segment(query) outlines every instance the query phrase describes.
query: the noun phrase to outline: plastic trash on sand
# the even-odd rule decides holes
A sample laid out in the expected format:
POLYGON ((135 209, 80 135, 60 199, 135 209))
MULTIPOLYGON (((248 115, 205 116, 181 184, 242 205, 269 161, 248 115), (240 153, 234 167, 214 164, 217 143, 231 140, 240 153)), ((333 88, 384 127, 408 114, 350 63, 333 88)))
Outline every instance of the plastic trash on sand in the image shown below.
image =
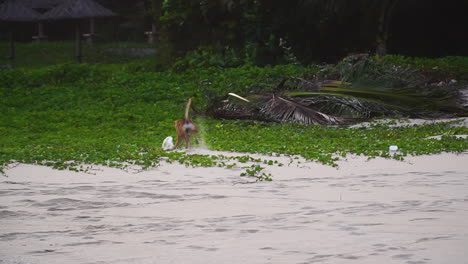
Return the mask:
POLYGON ((163 142, 162 147, 165 150, 169 150, 173 148, 174 146, 173 142, 173 138, 170 136, 169 136, 165 138, 163 142))
POLYGON ((389 151, 392 152, 394 152, 398 150, 398 146, 394 145, 393 145, 389 147, 389 151))

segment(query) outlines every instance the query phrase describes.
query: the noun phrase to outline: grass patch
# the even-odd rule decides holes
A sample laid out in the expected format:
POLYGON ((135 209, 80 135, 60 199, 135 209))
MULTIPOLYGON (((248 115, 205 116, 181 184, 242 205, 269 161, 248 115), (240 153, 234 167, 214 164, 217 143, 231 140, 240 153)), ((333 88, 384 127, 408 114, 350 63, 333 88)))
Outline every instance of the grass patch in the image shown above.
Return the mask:
MULTIPOLYGON (((210 93, 224 94, 228 92, 245 93, 257 90, 272 90, 283 77, 288 75, 301 76, 315 73, 317 69, 293 65, 286 65, 262 68, 249 66, 227 69, 212 68, 191 70, 176 74, 171 72, 141 72, 128 65, 88 65, 63 64, 43 68, 0 71, 0 165, 0 169, 12 161, 49 165, 59 169, 69 168, 77 170, 83 169, 83 164, 100 164, 119 167, 134 164, 147 168, 158 165, 161 159, 179 162, 188 166, 199 166, 246 167, 243 175, 255 177, 260 180, 270 180, 272 176, 263 172, 264 165, 280 165, 268 160, 256 160, 247 155, 243 157, 231 157, 203 155, 190 155, 178 152, 165 152, 160 147, 164 138, 170 135, 175 136, 173 121, 183 116, 186 99, 194 95, 194 105, 199 108, 205 107, 206 95, 210 93)), ((251 121, 233 121, 205 118, 197 120, 203 127, 208 145, 210 149, 251 153, 298 155, 333 166, 338 158, 354 153, 371 157, 380 156, 389 158, 388 145, 398 145, 402 153, 393 157, 400 158, 406 155, 416 155, 446 152, 461 152, 468 149, 468 140, 451 136, 459 134, 468 134, 467 127, 455 127, 448 123, 435 124, 415 127, 392 128, 387 125, 375 125, 369 128, 352 128, 270 123, 251 121), (440 140, 428 140, 424 138, 437 135, 446 135, 440 140)))

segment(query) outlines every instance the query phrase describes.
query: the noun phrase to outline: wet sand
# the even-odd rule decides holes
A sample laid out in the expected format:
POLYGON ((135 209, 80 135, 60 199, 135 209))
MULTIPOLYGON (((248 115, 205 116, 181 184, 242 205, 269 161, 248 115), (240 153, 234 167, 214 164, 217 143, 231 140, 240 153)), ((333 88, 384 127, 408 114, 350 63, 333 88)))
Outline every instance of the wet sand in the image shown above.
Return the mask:
POLYGON ((435 263, 468 263, 468 153, 410 157, 403 162, 378 158, 370 161, 362 157, 352 157, 339 162, 339 170, 313 162, 295 163, 281 167, 267 167, 267 172, 273 172, 273 182, 250 183, 252 179, 239 176, 240 169, 207 168, 187 168, 178 164, 164 164, 159 167, 138 173, 96 166, 89 174, 54 170, 48 167, 20 164, 5 171, 8 177, 0 176, 0 263, 183 263, 406 263, 410 264, 435 263))

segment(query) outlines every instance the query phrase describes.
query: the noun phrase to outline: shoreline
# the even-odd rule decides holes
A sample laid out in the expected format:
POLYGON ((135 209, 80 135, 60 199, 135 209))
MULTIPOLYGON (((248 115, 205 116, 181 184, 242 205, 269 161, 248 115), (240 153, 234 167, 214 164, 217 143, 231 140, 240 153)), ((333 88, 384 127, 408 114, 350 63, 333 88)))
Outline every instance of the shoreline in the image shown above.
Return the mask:
MULTIPOLYGON (((5 167, 5 174, 1 177, 8 178, 12 170, 16 176, 15 170, 19 168, 38 169, 43 170, 49 169, 58 173, 62 172, 70 175, 74 174, 79 175, 83 174, 92 175, 96 175, 101 171, 111 171, 119 175, 150 174, 166 167, 177 167, 181 170, 185 169, 190 170, 216 168, 221 170, 234 171, 240 171, 242 167, 257 163, 261 165, 263 161, 271 160, 283 164, 280 166, 273 164, 274 165, 263 164, 269 171, 282 170, 289 168, 302 169, 322 169, 326 171, 330 169, 334 171, 346 170, 350 168, 357 168, 363 164, 376 163, 372 168, 376 170, 378 166, 388 166, 389 164, 400 165, 394 168, 410 166, 414 164, 425 163, 424 167, 433 168, 434 163, 427 163, 427 160, 436 160, 446 162, 452 159, 465 158, 468 160, 468 151, 460 152, 445 152, 433 154, 412 156, 413 155, 404 156, 404 160, 398 160, 393 158, 375 157, 368 157, 363 155, 349 154, 345 157, 341 157, 336 162, 338 166, 335 167, 312 160, 308 160, 299 155, 287 155, 283 154, 277 155, 269 155, 258 153, 250 153, 223 151, 215 151, 204 148, 193 148, 185 152, 188 155, 202 155, 219 156, 228 158, 248 156, 259 161, 256 162, 250 161, 243 163, 237 163, 237 165, 231 168, 216 166, 193 166, 181 164, 177 161, 167 162, 166 158, 162 159, 159 165, 145 169, 137 165, 130 165, 126 168, 115 167, 98 164, 81 164, 89 169, 88 171, 77 171, 66 169, 62 170, 53 168, 45 165, 16 162, 11 163, 5 167), (361 165, 354 165, 356 163, 361 165)), ((466 138, 466 135, 459 135, 458 137, 466 138)), ((398 152, 388 152, 394 154, 398 154, 398 152)), ((429 139, 437 139, 437 137, 432 137, 429 139)), ((468 168, 468 163, 463 164, 468 168)))
MULTIPOLYGON (((285 168, 291 168, 304 169, 311 168, 327 170, 339 170, 344 168, 353 167, 352 163, 362 163, 367 164, 373 161, 380 166, 380 164, 389 164, 393 162, 397 165, 406 165, 423 161, 432 157, 441 157, 442 160, 446 160, 446 157, 455 157, 466 156, 468 161, 468 151, 460 152, 445 152, 432 154, 403 156, 403 160, 394 159, 392 155, 399 155, 400 151, 389 151, 390 157, 382 157, 378 156, 370 157, 363 155, 349 154, 345 157, 335 156, 339 158, 336 162, 337 166, 333 166, 321 163, 315 160, 309 160, 299 155, 276 154, 270 155, 259 153, 250 153, 226 151, 219 151, 196 147, 188 150, 175 150, 178 152, 182 152, 188 155, 197 155, 218 156, 220 162, 224 161, 237 164, 233 167, 219 166, 205 166, 189 165, 180 163, 176 160, 169 162, 166 157, 161 157, 160 163, 154 167, 144 168, 140 165, 126 164, 126 167, 117 167, 99 164, 78 164, 87 169, 79 171, 67 169, 55 169, 50 166, 40 164, 24 163, 14 161, 4 167, 4 172, 0 177, 9 177, 9 172, 14 171, 17 167, 40 168, 42 170, 47 168, 58 172, 95 175, 102 171, 106 171, 110 170, 119 175, 118 171, 130 175, 144 173, 150 173, 155 170, 166 167, 180 166, 181 171, 184 168, 189 170, 196 169, 218 168, 222 170, 226 170, 239 172, 249 166, 256 164, 264 167, 266 171, 271 172, 279 169, 280 171, 285 168), (250 157, 251 161, 243 162, 236 161, 235 157, 250 157), (274 161, 274 164, 265 164, 266 161, 274 161)), ((458 138, 466 138, 468 135, 452 135, 458 138)), ((441 136, 432 136, 427 138, 440 140, 441 136)), ((255 177, 248 177, 238 176, 249 179, 255 179, 255 177)))

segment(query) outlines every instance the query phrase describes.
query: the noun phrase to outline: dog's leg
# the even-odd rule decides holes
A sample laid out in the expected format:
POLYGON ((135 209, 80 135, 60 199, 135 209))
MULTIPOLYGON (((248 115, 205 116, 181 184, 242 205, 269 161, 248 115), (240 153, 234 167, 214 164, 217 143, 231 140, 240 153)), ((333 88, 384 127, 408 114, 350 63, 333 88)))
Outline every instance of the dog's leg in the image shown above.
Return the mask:
POLYGON ((190 149, 191 148, 190 135, 188 131, 187 133, 186 131, 185 136, 186 149, 190 149))
POLYGON ((184 139, 185 138, 181 135, 178 135, 177 141, 174 147, 172 148, 174 149, 178 148, 180 144, 181 144, 184 139))
POLYGON ((185 135, 183 128, 182 129, 183 120, 177 120, 173 122, 176 130, 177 137, 177 141, 173 149, 175 149, 179 147, 179 145, 183 142, 185 135))

